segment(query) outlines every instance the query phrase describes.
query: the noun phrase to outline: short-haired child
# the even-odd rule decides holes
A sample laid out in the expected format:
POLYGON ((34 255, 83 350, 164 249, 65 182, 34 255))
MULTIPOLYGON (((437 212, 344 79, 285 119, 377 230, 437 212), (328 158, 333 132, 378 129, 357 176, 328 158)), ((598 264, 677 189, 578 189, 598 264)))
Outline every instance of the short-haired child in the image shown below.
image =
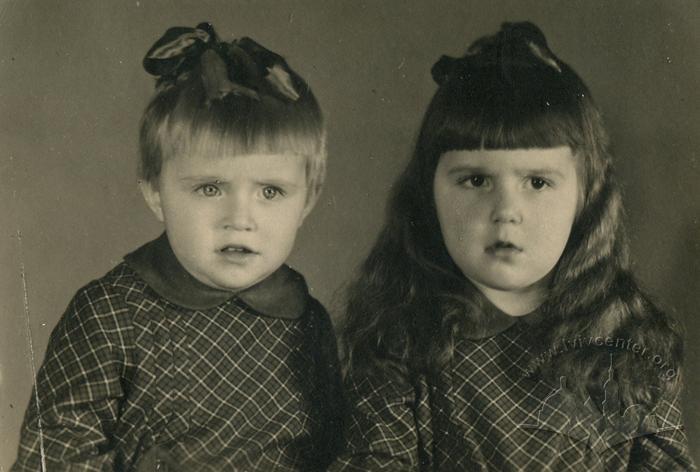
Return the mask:
POLYGON ((385 227, 350 291, 343 345, 347 358, 347 394, 350 407, 345 450, 330 470, 685 470, 692 467, 679 408, 681 341, 673 322, 637 287, 631 274, 622 225, 622 208, 600 115, 579 75, 551 52, 542 32, 532 23, 505 23, 497 34, 476 40, 461 59, 442 57, 431 70, 439 86, 425 114, 414 155, 392 194, 385 227))
POLYGON ((157 78, 156 91, 145 112, 141 128, 140 186, 149 207, 166 228, 162 236, 131 253, 109 273, 79 290, 51 335, 47 351, 24 422, 15 470, 143 470, 170 465, 178 470, 322 470, 332 458, 338 425, 339 374, 334 335, 327 312, 309 293, 303 277, 285 264, 298 230, 320 193, 325 173, 325 132, 321 111, 311 89, 283 58, 247 38, 224 43, 206 22, 194 28, 171 27, 152 47, 144 59, 144 68, 157 78))

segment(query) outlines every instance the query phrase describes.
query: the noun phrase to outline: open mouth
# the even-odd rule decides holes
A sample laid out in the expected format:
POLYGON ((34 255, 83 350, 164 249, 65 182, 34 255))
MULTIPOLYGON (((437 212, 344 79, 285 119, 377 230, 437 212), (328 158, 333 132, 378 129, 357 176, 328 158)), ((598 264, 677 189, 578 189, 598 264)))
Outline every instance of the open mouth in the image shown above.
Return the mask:
POLYGON ((245 246, 239 245, 227 245, 218 250, 221 254, 238 254, 242 255, 249 254, 255 254, 255 251, 245 246))

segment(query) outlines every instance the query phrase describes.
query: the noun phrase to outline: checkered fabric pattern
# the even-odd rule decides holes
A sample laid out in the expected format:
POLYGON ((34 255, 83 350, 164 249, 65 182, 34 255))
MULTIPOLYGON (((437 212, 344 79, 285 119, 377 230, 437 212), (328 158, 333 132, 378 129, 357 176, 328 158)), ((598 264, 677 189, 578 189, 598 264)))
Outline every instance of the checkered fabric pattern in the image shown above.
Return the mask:
POLYGON ((681 416, 677 401, 662 401, 646 416, 643 424, 621 429, 600 422, 600 418, 586 414, 589 408, 562 389, 554 388, 535 378, 526 376, 520 366, 527 366, 532 354, 528 353, 527 329, 522 321, 497 335, 479 340, 461 340, 457 345, 451 367, 436 379, 422 379, 412 386, 397 383, 386 378, 352 378, 348 380, 348 392, 351 409, 346 435, 346 449, 331 467, 330 471, 409 470, 467 471, 599 471, 637 470, 670 471, 694 470, 681 422, 681 416))
POLYGON ((188 310, 171 303, 154 293, 132 269, 122 263, 101 279, 91 283, 77 293, 52 335, 37 381, 38 406, 32 397, 23 425, 18 458, 12 471, 67 470, 73 471, 146 470, 137 462, 155 448, 180 470, 192 471, 323 470, 332 456, 339 428, 337 403, 340 396, 335 341, 328 315, 318 302, 310 298, 307 311, 297 320, 260 316, 236 298, 207 310, 188 310))

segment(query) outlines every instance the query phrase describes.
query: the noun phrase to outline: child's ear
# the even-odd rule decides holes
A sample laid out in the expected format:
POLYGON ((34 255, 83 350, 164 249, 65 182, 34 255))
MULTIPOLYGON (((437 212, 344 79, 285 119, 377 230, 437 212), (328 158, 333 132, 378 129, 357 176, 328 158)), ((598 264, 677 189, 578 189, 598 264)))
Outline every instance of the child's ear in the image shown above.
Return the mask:
POLYGON ((311 192, 306 201, 305 206, 303 210, 301 218, 299 222, 299 227, 308 215, 313 209, 319 197, 320 191, 308 190, 311 192))
POLYGON ((148 206, 160 222, 164 222, 164 218, 159 189, 157 185, 152 182, 144 181, 139 181, 139 186, 143 196, 148 206))

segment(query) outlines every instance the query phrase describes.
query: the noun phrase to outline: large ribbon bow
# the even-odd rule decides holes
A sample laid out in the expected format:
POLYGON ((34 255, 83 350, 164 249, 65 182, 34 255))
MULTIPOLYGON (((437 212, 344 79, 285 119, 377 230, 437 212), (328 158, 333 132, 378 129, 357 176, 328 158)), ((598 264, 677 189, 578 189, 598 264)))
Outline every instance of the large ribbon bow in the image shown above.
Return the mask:
POLYGON ((201 67, 203 83, 209 101, 222 98, 229 94, 245 96, 258 100, 261 94, 266 94, 290 101, 296 101, 300 95, 293 81, 289 67, 283 57, 267 49, 248 37, 237 39, 229 43, 220 41, 211 24, 201 22, 196 28, 182 27, 172 27, 149 49, 143 61, 144 69, 150 74, 158 77, 160 81, 175 82, 181 74, 192 69, 199 63, 201 67))
POLYGON ((520 22, 516 23, 503 23, 500 30, 496 35, 480 39, 471 46, 463 57, 457 58, 444 55, 431 67, 431 73, 434 80, 438 85, 442 85, 452 74, 468 75, 468 70, 475 65, 474 58, 478 55, 483 55, 482 61, 493 65, 498 63, 504 68, 515 64, 532 65, 527 58, 533 56, 542 63, 559 73, 563 72, 557 59, 548 46, 545 36, 537 26, 529 22, 520 22))

